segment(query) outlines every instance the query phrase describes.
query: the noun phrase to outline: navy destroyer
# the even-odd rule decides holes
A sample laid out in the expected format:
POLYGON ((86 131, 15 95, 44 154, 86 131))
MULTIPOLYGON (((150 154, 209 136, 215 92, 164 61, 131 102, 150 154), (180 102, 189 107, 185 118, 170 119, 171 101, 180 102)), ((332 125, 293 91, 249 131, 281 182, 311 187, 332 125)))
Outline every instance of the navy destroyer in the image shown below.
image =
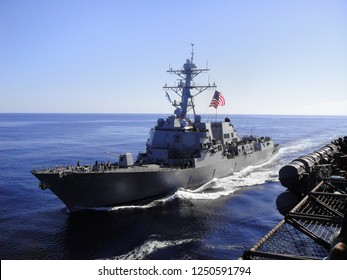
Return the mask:
POLYGON ((174 108, 174 114, 165 119, 160 118, 150 132, 145 151, 138 154, 135 161, 131 153, 126 153, 119 155, 119 160, 114 163, 95 163, 95 165, 82 165, 59 167, 48 169, 36 169, 31 171, 40 181, 40 188, 45 189, 50 189, 71 211, 85 208, 108 207, 120 205, 144 203, 176 192, 180 188, 193 189, 203 185, 212 179, 226 177, 249 166, 259 165, 271 159, 278 149, 278 145, 269 137, 261 137, 249 136, 239 137, 235 128, 228 118, 223 121, 203 122, 200 115, 195 113, 194 97, 207 90, 215 90, 210 106, 217 107, 223 105, 225 101, 222 94, 216 90, 216 84, 203 86, 195 84, 194 78, 200 74, 210 70, 206 68, 197 68, 193 61, 194 53, 192 48, 191 58, 186 60, 182 69, 176 70, 170 68, 167 72, 174 74, 179 77, 178 83, 173 86, 164 86, 166 95, 174 108), (179 95, 180 101, 172 101, 169 93, 179 95))

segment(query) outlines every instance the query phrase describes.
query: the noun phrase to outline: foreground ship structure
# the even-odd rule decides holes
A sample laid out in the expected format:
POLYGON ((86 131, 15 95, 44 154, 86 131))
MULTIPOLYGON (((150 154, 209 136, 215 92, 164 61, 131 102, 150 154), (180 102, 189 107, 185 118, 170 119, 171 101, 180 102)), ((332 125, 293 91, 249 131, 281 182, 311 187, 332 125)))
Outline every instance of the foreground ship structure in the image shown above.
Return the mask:
MULTIPOLYGON (((215 178, 220 178, 228 176, 248 166, 258 165, 270 160, 279 148, 270 137, 262 137, 246 136, 241 138, 228 118, 221 122, 203 122, 200 116, 195 113, 194 100, 195 96, 209 89, 216 89, 215 85, 198 86, 194 82, 194 77, 210 69, 198 69, 193 62, 193 50, 190 59, 187 59, 182 69, 167 71, 180 77, 176 86, 164 86, 168 98, 175 108, 174 114, 164 119, 158 119, 156 126, 151 129, 145 152, 139 153, 135 161, 130 152, 119 155, 119 161, 113 164, 103 163, 90 166, 69 166, 50 169, 32 170, 32 174, 38 178, 42 189, 50 189, 71 211, 85 208, 106 207, 121 205, 142 203, 174 193, 180 188, 194 189, 215 178), (168 92, 172 91, 180 97, 180 101, 172 101, 168 92)), ((218 107, 218 92, 214 92, 217 99, 214 105, 218 107)))
POLYGON ((279 180, 286 190, 278 196, 276 201, 277 209, 285 217, 249 250, 244 251, 241 259, 252 260, 320 260, 324 259, 337 260, 347 260, 347 254, 345 244, 347 244, 347 135, 334 140, 317 150, 294 160, 279 170, 279 180))

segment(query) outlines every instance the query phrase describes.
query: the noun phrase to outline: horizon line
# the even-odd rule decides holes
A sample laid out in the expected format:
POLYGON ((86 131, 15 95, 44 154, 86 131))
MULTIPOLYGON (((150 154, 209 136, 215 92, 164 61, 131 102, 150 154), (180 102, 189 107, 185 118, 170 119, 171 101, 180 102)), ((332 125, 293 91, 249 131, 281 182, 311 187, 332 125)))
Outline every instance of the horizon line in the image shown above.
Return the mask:
MULTIPOLYGON (((165 114, 168 115, 172 115, 174 114, 166 113, 157 113, 139 112, 133 113, 135 112, 0 112, 0 114, 49 114, 54 115, 52 114, 57 114, 64 115, 62 114, 78 115, 76 114, 84 115, 82 114, 89 115, 94 115, 92 114, 99 115, 111 115, 109 114, 120 115, 122 114, 127 115, 133 115, 137 114, 148 115, 161 115, 165 114)), ((221 113, 217 115, 243 115, 264 116, 311 116, 332 117, 347 117, 347 113, 346 115, 334 114, 281 114, 259 113, 235 113, 231 114, 221 113)), ((213 113, 209 113, 211 114, 195 114, 198 115, 216 115, 213 113)))

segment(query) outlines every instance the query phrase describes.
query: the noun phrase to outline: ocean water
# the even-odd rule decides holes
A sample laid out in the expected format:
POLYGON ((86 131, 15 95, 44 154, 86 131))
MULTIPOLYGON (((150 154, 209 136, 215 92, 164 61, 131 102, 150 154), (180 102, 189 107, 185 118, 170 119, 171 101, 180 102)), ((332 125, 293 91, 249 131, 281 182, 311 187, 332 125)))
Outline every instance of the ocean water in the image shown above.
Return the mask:
POLYGON ((81 163, 91 164, 97 161, 111 161, 115 159, 107 153, 133 152, 134 157, 140 151, 144 151, 150 128, 154 126, 158 118, 166 116, 151 114, 0 114, 0 259, 7 259, 175 259, 236 259, 242 255, 243 251, 250 248, 283 218, 276 209, 275 201, 278 195, 285 190, 278 181, 278 172, 281 167, 297 157, 312 152, 336 138, 347 134, 347 117, 297 116, 272 116, 240 115, 228 116, 241 135, 248 134, 270 136, 282 146, 278 155, 267 163, 260 166, 251 166, 227 178, 215 179, 194 191, 180 190, 170 196, 143 206, 131 206, 108 209, 94 209, 70 213, 61 201, 48 190, 43 191, 38 188, 38 181, 29 171, 35 168, 81 163))

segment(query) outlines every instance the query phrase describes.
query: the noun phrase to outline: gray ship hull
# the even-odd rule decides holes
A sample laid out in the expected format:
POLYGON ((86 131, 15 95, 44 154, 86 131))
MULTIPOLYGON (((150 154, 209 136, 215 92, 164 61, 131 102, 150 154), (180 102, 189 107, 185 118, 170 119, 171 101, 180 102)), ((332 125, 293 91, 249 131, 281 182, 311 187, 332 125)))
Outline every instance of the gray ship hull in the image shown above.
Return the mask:
POLYGON ((272 146, 260 151, 249 154, 228 159, 219 152, 212 157, 204 159, 201 163, 196 162, 196 167, 192 168, 164 168, 149 166, 134 166, 126 168, 121 168, 111 171, 93 171, 87 172, 67 171, 61 172, 49 170, 43 171, 31 171, 41 182, 41 186, 48 188, 72 211, 85 208, 107 207, 121 205, 142 203, 174 193, 180 188, 194 189, 206 183, 214 178, 220 178, 228 176, 249 166, 253 166, 261 164, 269 160, 277 150, 277 147, 272 146))

